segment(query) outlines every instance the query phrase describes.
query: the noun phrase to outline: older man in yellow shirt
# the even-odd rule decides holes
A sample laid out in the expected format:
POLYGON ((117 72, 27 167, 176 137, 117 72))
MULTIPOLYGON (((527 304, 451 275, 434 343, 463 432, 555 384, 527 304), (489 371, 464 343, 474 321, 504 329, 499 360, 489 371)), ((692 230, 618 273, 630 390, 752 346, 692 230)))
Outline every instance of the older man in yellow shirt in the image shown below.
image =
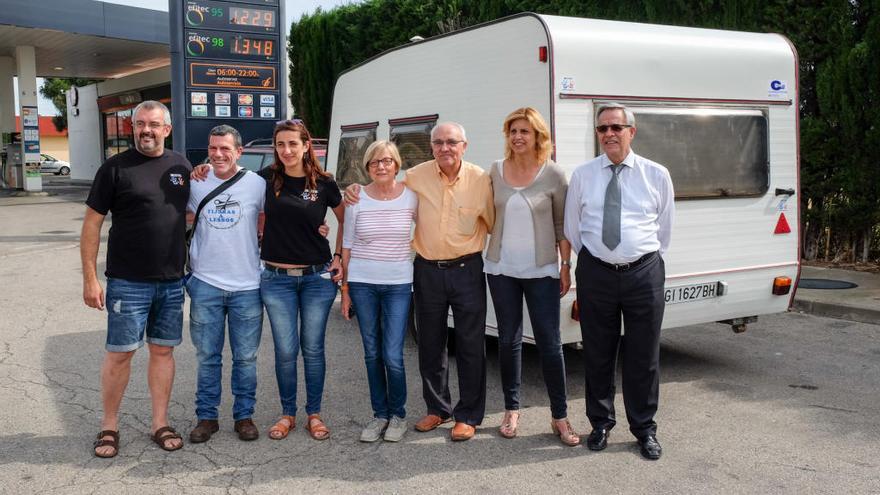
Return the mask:
MULTIPOLYGON (((417 194, 419 203, 413 246, 417 254, 414 264, 414 289, 416 316, 419 330, 419 365, 427 414, 414 425, 416 430, 425 432, 453 419, 455 424, 451 432, 452 441, 462 441, 472 438, 485 413, 486 383, 485 339, 486 285, 481 254, 495 220, 492 189, 489 175, 481 168, 462 159, 467 147, 465 130, 459 123, 440 123, 431 130, 431 146, 434 159, 420 164, 408 170, 405 177, 406 186, 417 194), (453 408, 448 382, 447 338, 447 315, 451 307, 454 321, 459 392, 459 399, 453 408)), ((357 186, 350 186, 346 194, 346 201, 356 202, 357 186)))
POLYGON ((490 177, 483 169, 462 159, 467 146, 465 131, 458 123, 444 123, 435 127, 431 134, 432 153, 435 159, 418 165, 406 172, 406 183, 419 197, 418 216, 413 243, 417 255, 414 264, 414 288, 416 315, 419 331, 419 364, 428 414, 414 425, 418 431, 429 431, 451 418, 456 420, 450 436, 457 441, 470 439, 484 417, 486 392, 485 333, 486 291, 482 257, 487 235, 494 223, 493 197, 490 177), (447 317, 450 306, 453 313, 457 351, 456 355, 460 396, 456 406, 452 406, 448 384, 447 335, 447 317))

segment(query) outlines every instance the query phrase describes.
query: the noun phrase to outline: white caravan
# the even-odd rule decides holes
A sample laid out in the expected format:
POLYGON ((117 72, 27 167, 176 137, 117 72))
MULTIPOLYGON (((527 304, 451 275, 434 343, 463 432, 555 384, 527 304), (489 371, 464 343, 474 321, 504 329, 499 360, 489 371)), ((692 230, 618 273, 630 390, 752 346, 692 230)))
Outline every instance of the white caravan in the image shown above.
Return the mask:
MULTIPOLYGON (((399 145, 405 168, 431 158, 428 132, 436 122, 457 121, 466 128, 469 145, 464 159, 487 168, 504 153, 502 121, 509 112, 524 105, 537 108, 549 122, 555 147, 554 160, 570 174, 578 165, 600 154, 594 131, 596 106, 609 100, 625 104, 635 112, 638 132, 632 146, 638 153, 665 165, 671 173, 676 193, 676 215, 670 250, 664 255, 667 270, 665 328, 720 321, 740 332, 759 315, 783 312, 789 307, 799 272, 799 219, 797 51, 782 35, 749 33, 529 14, 521 14, 389 50, 339 75, 334 91, 327 166, 343 186, 368 179, 360 163, 365 148, 376 139, 390 139, 399 145)), ((581 341, 579 325, 573 318, 574 289, 562 301, 562 339, 565 344, 581 341)), ((495 334, 495 320, 490 302, 486 333, 495 334)), ((525 318, 524 338, 531 339, 531 328, 525 318)))

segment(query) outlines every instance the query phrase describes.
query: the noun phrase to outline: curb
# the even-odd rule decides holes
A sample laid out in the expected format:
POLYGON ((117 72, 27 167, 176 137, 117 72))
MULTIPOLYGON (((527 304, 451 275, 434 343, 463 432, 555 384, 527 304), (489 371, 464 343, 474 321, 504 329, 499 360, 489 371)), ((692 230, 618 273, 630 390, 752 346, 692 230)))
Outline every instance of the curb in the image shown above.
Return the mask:
POLYGON ((877 325, 880 325, 880 310, 841 305, 801 299, 795 299, 791 309, 795 311, 826 317, 841 319, 877 325))

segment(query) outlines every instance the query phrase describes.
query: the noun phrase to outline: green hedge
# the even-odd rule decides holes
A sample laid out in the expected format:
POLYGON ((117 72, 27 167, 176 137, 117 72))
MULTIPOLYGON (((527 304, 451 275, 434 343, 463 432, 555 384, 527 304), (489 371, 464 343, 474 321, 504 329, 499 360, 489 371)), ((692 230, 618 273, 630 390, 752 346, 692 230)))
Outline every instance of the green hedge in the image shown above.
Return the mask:
POLYGON ((292 25, 290 33, 291 99, 297 114, 305 120, 316 135, 328 136, 333 85, 340 72, 388 49, 406 43, 413 35, 427 37, 525 11, 557 15, 784 34, 795 44, 800 57, 800 73, 802 220, 805 256, 810 259, 826 255, 847 261, 876 259, 880 250, 880 57, 880 0, 835 0, 820 2, 804 0, 653 0, 608 2, 595 0, 417 0, 369 0, 362 3, 306 15, 292 25))

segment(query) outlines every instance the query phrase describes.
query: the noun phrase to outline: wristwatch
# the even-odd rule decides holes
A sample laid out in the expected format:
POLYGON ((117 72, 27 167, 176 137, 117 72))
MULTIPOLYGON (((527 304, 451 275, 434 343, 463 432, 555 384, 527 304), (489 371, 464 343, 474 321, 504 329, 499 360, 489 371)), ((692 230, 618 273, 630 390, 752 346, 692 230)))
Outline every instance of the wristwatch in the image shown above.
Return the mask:
POLYGON ((561 265, 566 266, 572 266, 571 261, 569 260, 562 260, 560 263, 561 265))

